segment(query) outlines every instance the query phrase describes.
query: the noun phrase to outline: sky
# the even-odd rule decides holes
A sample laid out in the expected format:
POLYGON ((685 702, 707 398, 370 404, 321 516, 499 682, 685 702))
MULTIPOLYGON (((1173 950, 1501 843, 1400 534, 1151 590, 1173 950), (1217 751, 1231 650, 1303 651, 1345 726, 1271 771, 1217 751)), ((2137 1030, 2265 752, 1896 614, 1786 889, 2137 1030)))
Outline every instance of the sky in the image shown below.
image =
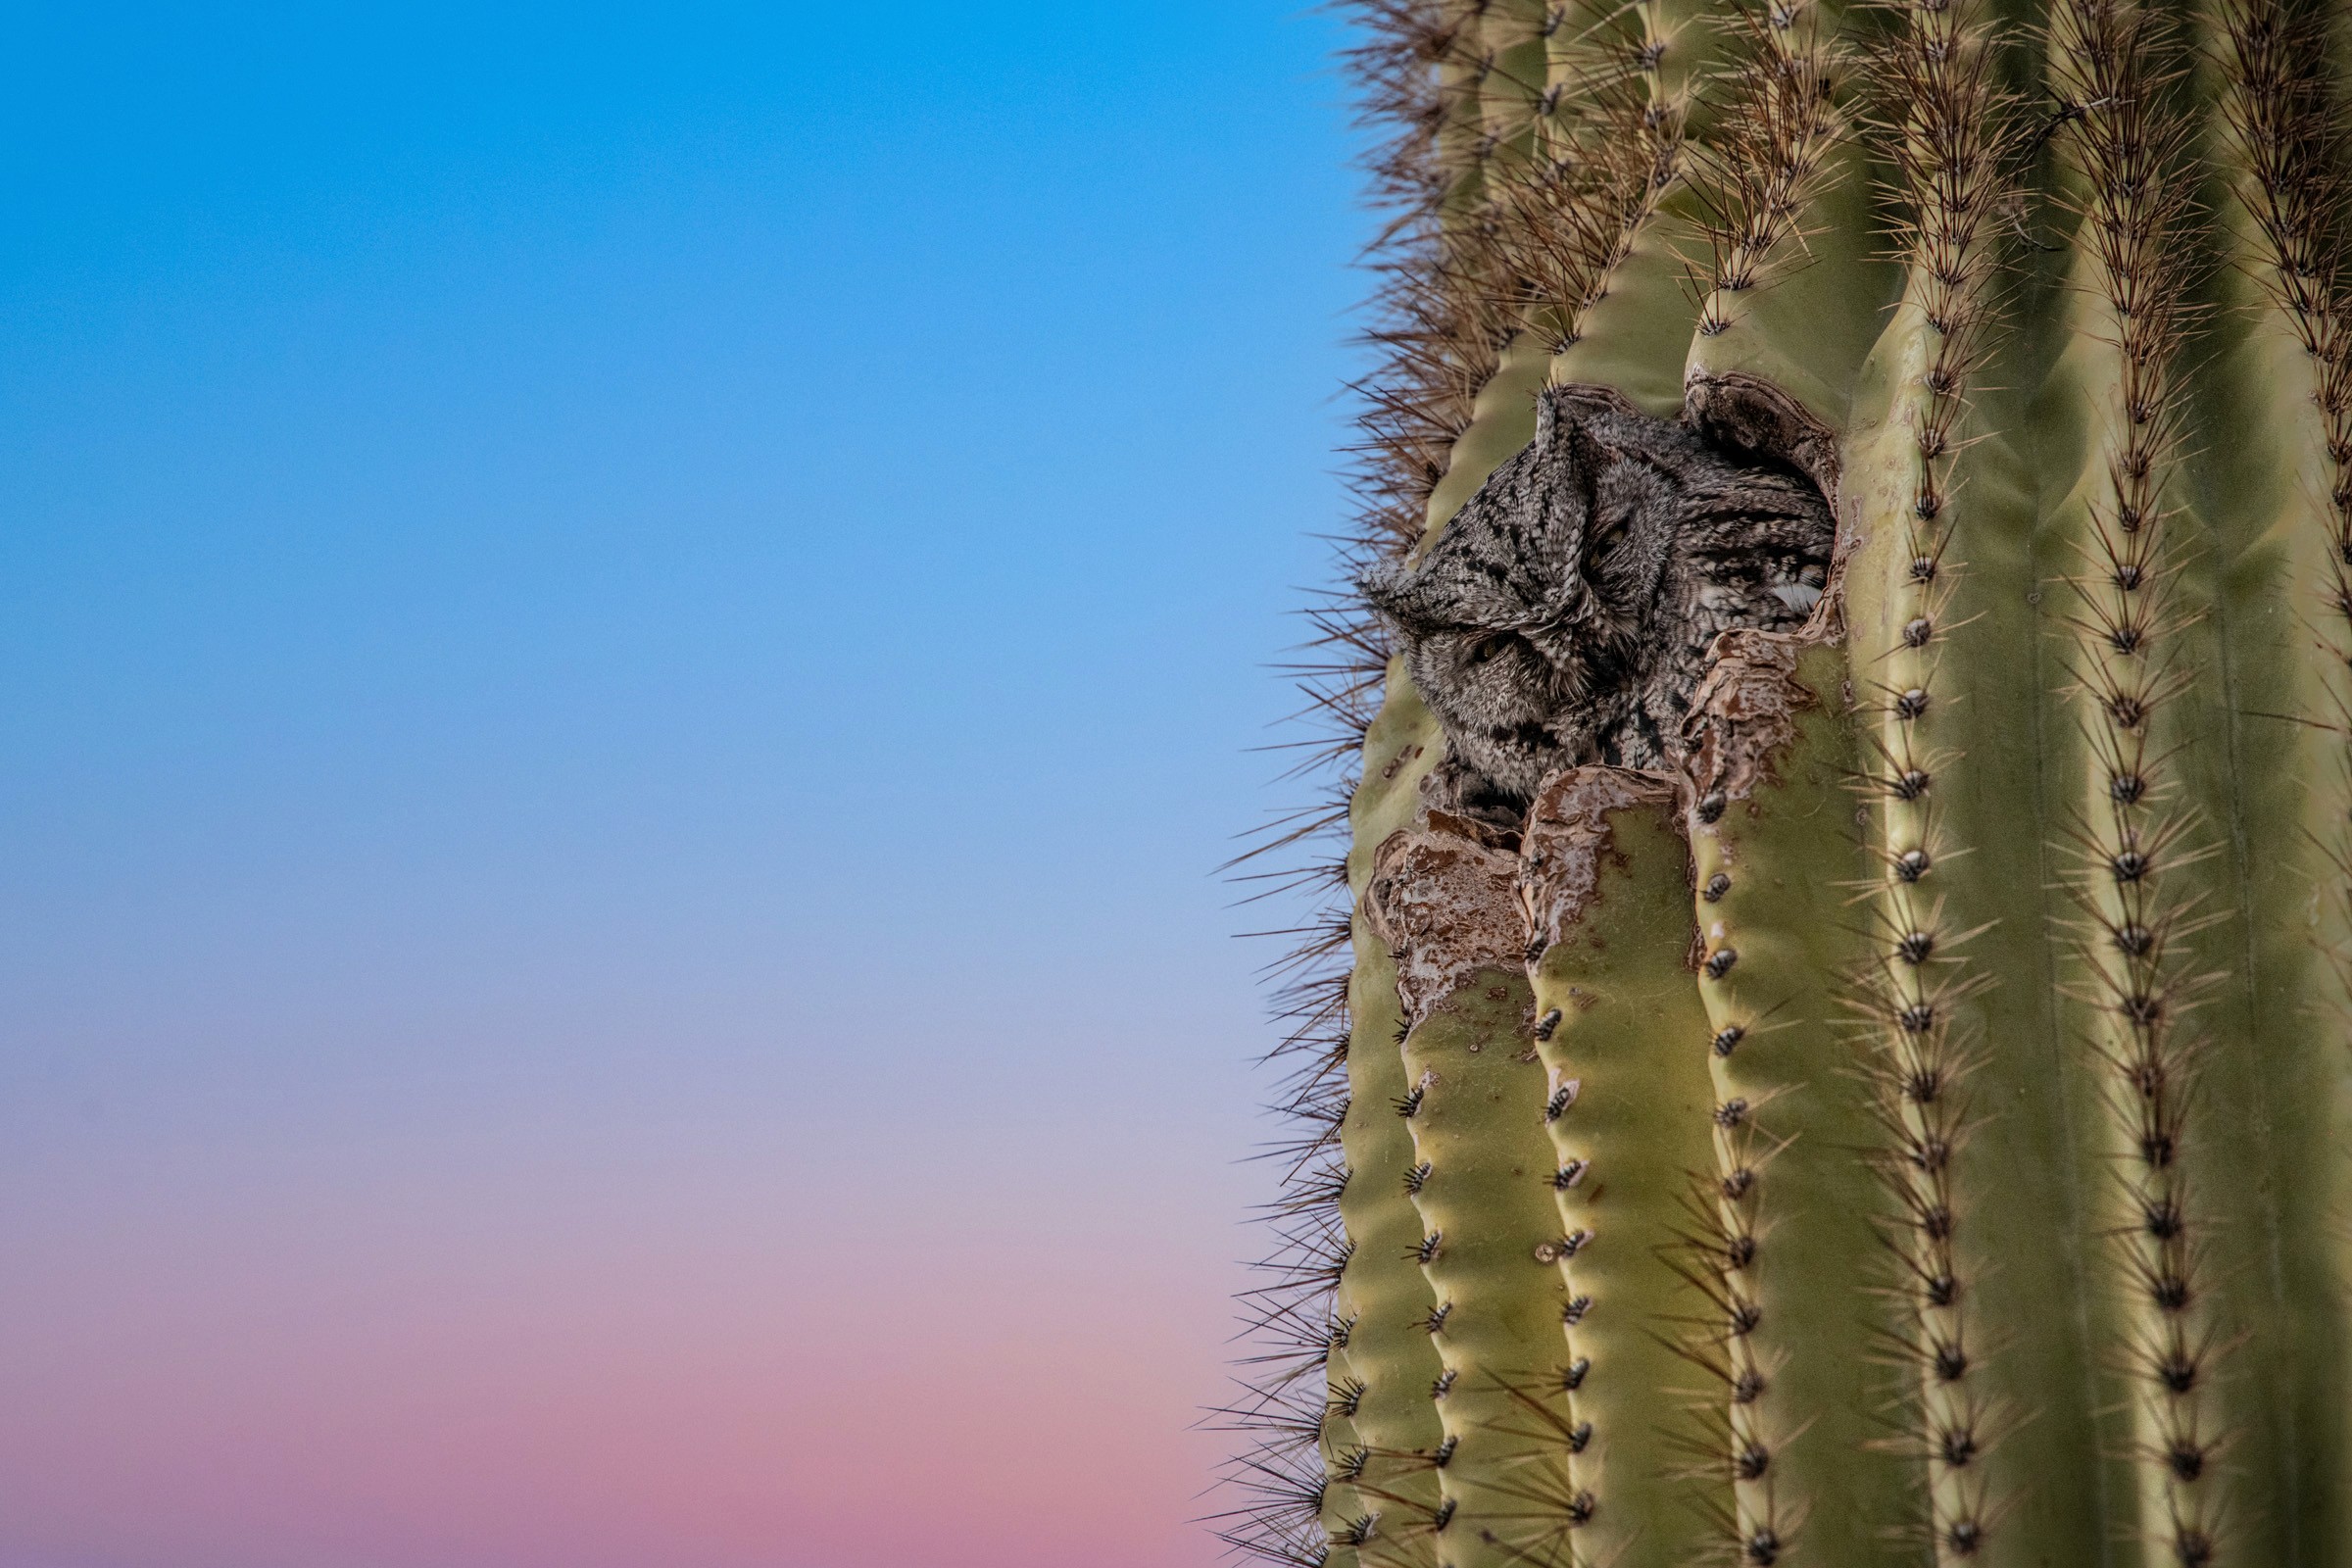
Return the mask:
POLYGON ((1264 1168, 1262 944, 1214 867, 1299 788, 1272 783, 1302 589, 1326 579, 1362 239, 1337 22, 1305 0, 906 0, 900 4, 214 4, 0 5, 0 1568, 1206 1568, 1212 1432, 1264 1168))

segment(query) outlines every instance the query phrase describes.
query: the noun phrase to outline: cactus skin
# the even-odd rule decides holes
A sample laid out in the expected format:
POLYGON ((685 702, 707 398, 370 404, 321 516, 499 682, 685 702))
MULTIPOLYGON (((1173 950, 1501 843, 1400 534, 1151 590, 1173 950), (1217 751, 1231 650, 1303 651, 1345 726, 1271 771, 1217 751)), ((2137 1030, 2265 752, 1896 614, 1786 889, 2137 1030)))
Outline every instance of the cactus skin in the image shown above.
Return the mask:
POLYGON ((1402 128, 1375 162, 1376 195, 1393 207, 1359 478, 1363 560, 1423 547, 1529 434, 1545 381, 1605 386, 1661 417, 1687 408, 1821 481, 1839 524, 1833 586, 1801 634, 1727 633, 1672 775, 1582 767, 1554 779, 1518 834, 1449 818, 1417 789, 1445 741, 1368 621, 1336 611, 1325 707, 1361 761, 1329 950, 1355 966, 1327 1007, 1347 1039, 1291 1099, 1348 1172, 1306 1235, 1270 1332, 1331 1319, 1309 1417, 1263 1423, 1308 1449, 1254 1471, 1283 1477, 1233 1539, 1278 1561, 1406 1568, 1666 1564, 2352 1568, 2352 24, 2328 0, 1356 0, 1373 109, 1402 128))

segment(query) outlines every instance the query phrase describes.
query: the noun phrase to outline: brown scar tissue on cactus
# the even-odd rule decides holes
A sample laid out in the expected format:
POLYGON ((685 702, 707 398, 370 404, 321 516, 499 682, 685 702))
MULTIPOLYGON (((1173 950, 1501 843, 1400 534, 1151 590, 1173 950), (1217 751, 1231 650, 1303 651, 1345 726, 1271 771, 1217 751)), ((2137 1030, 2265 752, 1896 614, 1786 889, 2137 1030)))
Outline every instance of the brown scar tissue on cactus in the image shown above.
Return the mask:
POLYGON ((1382 223, 1354 478, 1361 514, 1310 683, 1346 784, 1278 842, 1342 841, 1301 878, 1335 897, 1287 974, 1284 1108, 1297 1118, 1255 1326, 1225 1541, 1257 1560, 1348 1568, 1681 1568, 1682 1564, 2352 1568, 2352 14, 2328 0, 1348 0, 1382 223))

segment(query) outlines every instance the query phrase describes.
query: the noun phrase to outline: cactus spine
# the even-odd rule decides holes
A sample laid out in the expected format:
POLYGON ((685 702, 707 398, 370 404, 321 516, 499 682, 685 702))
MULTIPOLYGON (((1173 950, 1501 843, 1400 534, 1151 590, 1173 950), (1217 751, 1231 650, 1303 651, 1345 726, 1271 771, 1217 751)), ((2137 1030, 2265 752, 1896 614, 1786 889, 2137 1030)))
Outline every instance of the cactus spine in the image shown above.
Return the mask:
POLYGON ((1365 32, 1351 62, 1390 139, 1371 164, 1387 225, 1358 467, 1361 560, 1421 550, 1534 430, 1533 398, 1548 382, 1726 429, 1821 485, 1838 525, 1832 584, 1801 632, 1722 635, 1667 773, 1584 765, 1553 776, 1516 832, 1455 815, 1420 788, 1446 742, 1379 630, 1343 600, 1319 617, 1335 655, 1315 684, 1355 775, 1344 807, 1281 835, 1346 827, 1336 910, 1292 1000, 1296 1141, 1272 1281, 1252 1298, 1268 1349, 1239 1415, 1257 1433, 1237 1470, 1260 1494, 1226 1520, 1229 1541, 1278 1562, 1380 1568, 2099 1564, 2109 1568, 2352 1568, 2352 21, 2327 0, 1348 0, 1365 32))

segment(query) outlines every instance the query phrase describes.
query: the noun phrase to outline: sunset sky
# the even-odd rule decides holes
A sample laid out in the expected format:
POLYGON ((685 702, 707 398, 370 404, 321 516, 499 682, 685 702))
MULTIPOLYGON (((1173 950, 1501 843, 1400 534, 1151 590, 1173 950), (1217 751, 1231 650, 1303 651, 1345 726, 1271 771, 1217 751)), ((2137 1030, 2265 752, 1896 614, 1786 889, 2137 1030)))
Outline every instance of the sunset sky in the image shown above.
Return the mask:
POLYGON ((1212 873, 1238 833, 1297 799, 1261 747, 1294 702, 1274 675, 1344 503, 1332 473, 1361 240, 1335 20, 1297 0, 514 5, 9 5, 0 113, 0 1568, 1208 1568, 1206 1473, 1228 1439, 1189 1429, 1220 1395, 1261 1140, 1261 924, 1212 873))

